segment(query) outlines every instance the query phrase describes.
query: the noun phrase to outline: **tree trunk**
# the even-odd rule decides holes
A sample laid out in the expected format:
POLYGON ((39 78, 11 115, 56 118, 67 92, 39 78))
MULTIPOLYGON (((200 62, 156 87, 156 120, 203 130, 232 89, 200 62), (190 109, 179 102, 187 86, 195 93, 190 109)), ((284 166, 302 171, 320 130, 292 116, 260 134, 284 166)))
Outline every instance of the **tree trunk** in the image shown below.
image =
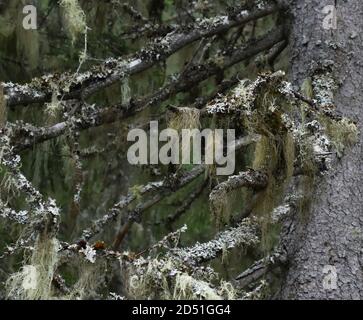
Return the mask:
MULTIPOLYGON (((281 293, 281 298, 294 299, 363 299, 363 251, 362 240, 363 220, 362 199, 363 193, 362 136, 353 148, 347 149, 342 159, 337 159, 332 170, 319 180, 307 221, 303 222, 295 217, 291 241, 289 241, 288 251, 290 263, 281 293)), ((357 121, 361 133, 363 116, 363 40, 363 4, 361 0, 342 1, 336 0, 337 18, 337 29, 325 29, 329 26, 327 6, 334 5, 334 0, 292 0, 290 6, 293 15, 291 39, 292 47, 291 79, 295 85, 301 86, 303 80, 310 76, 316 67, 323 64, 331 64, 334 78, 338 85, 334 95, 334 103, 339 111, 349 118, 357 121)))

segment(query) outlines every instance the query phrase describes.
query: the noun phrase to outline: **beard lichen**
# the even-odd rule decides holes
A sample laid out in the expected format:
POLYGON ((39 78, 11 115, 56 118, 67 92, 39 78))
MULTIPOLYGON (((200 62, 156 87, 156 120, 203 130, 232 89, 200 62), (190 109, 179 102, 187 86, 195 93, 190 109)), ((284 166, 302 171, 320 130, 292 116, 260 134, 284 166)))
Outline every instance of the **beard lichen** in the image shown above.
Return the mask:
POLYGON ((57 97, 58 93, 55 91, 53 91, 52 95, 52 99, 50 103, 46 103, 45 106, 45 112, 47 115, 47 124, 49 124, 54 120, 56 120, 58 115, 61 110, 61 104, 57 97))
POLYGON ((0 130, 5 127, 5 126, 7 119, 7 113, 6 102, 4 94, 4 90, 2 85, 0 82, 0 130))
POLYGON ((211 288, 210 284, 205 281, 198 280, 189 275, 184 273, 181 273, 176 276, 174 289, 173 296, 173 300, 194 300, 202 298, 206 300, 220 300, 223 298, 219 295, 218 295, 215 289, 211 288))
POLYGON ((230 282, 220 281, 220 285, 216 286, 212 284, 213 280, 217 281, 218 277, 209 267, 189 269, 179 260, 169 256, 169 257, 149 259, 147 260, 140 258, 134 262, 128 272, 132 273, 128 275, 127 284, 128 282, 127 290, 130 297, 134 299, 155 299, 178 300, 211 300, 232 299, 237 296, 236 290, 230 282))
POLYGON ((77 40, 78 36, 82 34, 86 34, 87 31, 86 16, 80 5, 77 0, 60 0, 59 5, 64 9, 64 13, 67 29, 71 37, 73 44, 77 40))
POLYGON ((141 258, 134 263, 129 271, 129 274, 126 279, 128 295, 132 298, 137 299, 153 299, 157 298, 164 299, 170 299, 172 295, 168 280, 166 275, 172 271, 174 267, 172 260, 166 260, 152 259, 147 261, 141 258))
POLYGON ((217 230, 220 230, 222 225, 229 223, 231 215, 231 213, 229 205, 229 195, 228 193, 225 189, 221 188, 223 189, 218 189, 217 192, 214 192, 210 194, 209 200, 210 206, 210 210, 213 215, 213 219, 217 230))
POLYGON ((129 78, 127 77, 121 81, 121 103, 123 104, 127 104, 130 102, 131 98, 131 90, 129 84, 129 78))
POLYGON ((106 263, 98 260, 93 263, 82 258, 81 262, 78 266, 78 278, 77 282, 73 285, 69 293, 65 296, 63 298, 67 300, 87 300, 100 298, 99 290, 105 283, 105 271, 107 267, 106 263))
POLYGON ((199 110, 195 108, 181 107, 182 108, 178 108, 176 112, 172 112, 168 120, 168 127, 176 130, 180 133, 182 129, 196 129, 200 127, 200 110, 199 110))
POLYGON ((334 120, 327 117, 321 117, 321 123, 325 126, 326 134, 330 139, 337 153, 337 155, 340 159, 344 154, 344 151, 348 148, 353 146, 358 140, 359 131, 356 125, 352 121, 345 117, 340 120, 334 120))
POLYGON ((52 282, 57 267, 58 259, 59 243, 57 239, 46 235, 39 235, 36 241, 30 258, 28 264, 24 265, 18 272, 10 276, 6 283, 7 298, 11 299, 30 300, 45 300, 52 299, 52 282))

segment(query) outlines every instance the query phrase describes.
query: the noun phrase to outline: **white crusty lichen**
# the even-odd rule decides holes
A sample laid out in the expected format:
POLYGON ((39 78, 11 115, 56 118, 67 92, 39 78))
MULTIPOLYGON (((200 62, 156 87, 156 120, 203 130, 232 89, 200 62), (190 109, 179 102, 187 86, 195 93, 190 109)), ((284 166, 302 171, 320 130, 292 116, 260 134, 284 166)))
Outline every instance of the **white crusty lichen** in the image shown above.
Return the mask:
POLYGON ((168 127, 176 130, 180 133, 182 129, 198 129, 200 126, 200 110, 196 109, 197 108, 179 107, 181 108, 177 108, 173 113, 172 111, 170 115, 168 118, 168 127))
POLYGON ((6 206, 6 205, 0 198, 0 217, 14 221, 20 224, 25 224, 28 222, 29 216, 29 212, 26 210, 16 211, 6 206))
MULTIPOLYGON (((246 247, 257 244, 259 240, 257 234, 257 222, 252 219, 245 219, 238 227, 232 228, 221 233, 213 240, 187 248, 170 248, 165 254, 156 256, 150 255, 146 258, 142 257, 129 261, 129 259, 120 259, 121 267, 121 271, 127 285, 127 290, 128 294, 131 298, 142 299, 235 299, 238 295, 237 291, 234 287, 233 284, 219 279, 218 275, 209 267, 202 266, 201 263, 209 261, 222 254, 222 251, 228 251, 236 247, 246 247)), ((129 253, 125 255, 129 258, 129 253)), ((172 237, 175 238, 174 232, 172 237)))
POLYGON ((4 90, 3 85, 4 84, 0 83, 0 130, 4 127, 5 127, 6 122, 7 118, 7 113, 6 102, 4 94, 4 90))
POLYGON ((86 247, 81 249, 79 252, 84 254, 85 259, 91 263, 95 263, 96 261, 96 250, 92 247, 88 245, 86 247))
POLYGON ((247 218, 242 221, 238 226, 227 230, 218 234, 216 238, 208 242, 202 243, 198 243, 194 246, 180 249, 175 249, 169 253, 186 263, 192 265, 211 260, 218 256, 225 249, 229 250, 236 247, 247 247, 255 245, 259 242, 258 233, 258 224, 256 220, 252 218, 251 219, 247 218))

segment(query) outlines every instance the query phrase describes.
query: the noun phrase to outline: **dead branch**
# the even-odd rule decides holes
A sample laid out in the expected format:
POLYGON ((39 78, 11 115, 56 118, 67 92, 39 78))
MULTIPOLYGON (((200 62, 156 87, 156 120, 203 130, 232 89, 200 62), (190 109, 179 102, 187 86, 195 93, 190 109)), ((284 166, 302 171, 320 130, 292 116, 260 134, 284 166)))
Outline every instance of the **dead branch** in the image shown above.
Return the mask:
POLYGON ((278 7, 274 5, 267 5, 261 9, 257 9, 252 11, 243 10, 231 19, 227 16, 221 16, 210 19, 203 20, 198 22, 186 30, 182 28, 172 32, 163 38, 157 39, 147 47, 128 59, 109 59, 101 65, 92 67, 89 71, 77 74, 68 73, 48 75, 35 79, 30 83, 23 85, 11 83, 4 83, 4 89, 8 107, 38 103, 50 101, 54 90, 53 89, 55 85, 58 89, 57 95, 65 99, 86 98, 98 91, 109 86, 127 76, 141 72, 160 62, 187 45, 204 37, 209 37, 219 33, 223 33, 231 28, 268 15, 277 11, 278 7))

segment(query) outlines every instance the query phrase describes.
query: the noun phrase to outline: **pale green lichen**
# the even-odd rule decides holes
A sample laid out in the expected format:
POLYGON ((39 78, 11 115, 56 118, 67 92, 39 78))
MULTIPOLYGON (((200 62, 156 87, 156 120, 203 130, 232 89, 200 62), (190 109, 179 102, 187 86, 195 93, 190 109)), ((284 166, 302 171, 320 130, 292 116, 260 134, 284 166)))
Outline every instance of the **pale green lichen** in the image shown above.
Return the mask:
POLYGON ((52 291, 52 282, 57 267, 58 259, 59 243, 57 239, 53 238, 49 238, 46 236, 39 236, 32 251, 32 254, 29 260, 28 264, 24 265, 18 272, 10 276, 6 283, 7 298, 11 299, 32 300, 36 300, 40 299, 45 300, 53 298, 52 291))
POLYGON ((77 282, 73 286, 69 293, 63 297, 63 299, 70 300, 75 300, 94 299, 100 297, 99 292, 100 288, 104 285, 105 281, 105 275, 106 263, 99 261, 91 262, 87 260, 83 259, 82 260, 78 267, 79 271, 79 275, 77 282))
POLYGON ((130 102, 131 98, 131 90, 129 84, 129 78, 127 77, 121 81, 121 103, 123 104, 127 104, 130 102))
POLYGON ((177 111, 172 113, 172 114, 168 120, 168 127, 176 130, 180 133, 182 129, 196 129, 200 127, 200 110, 199 110, 195 108, 181 107, 183 108, 178 108, 178 110, 177 111))
POLYGON ((216 290, 212 288, 210 284, 205 281, 198 280, 185 273, 181 273, 176 276, 174 288, 173 297, 172 295, 173 300, 194 300, 202 298, 206 300, 221 300, 222 298, 216 291, 216 290))
POLYGON ((78 2, 78 0, 61 0, 59 3, 64 10, 64 14, 68 31, 72 39, 72 43, 76 41, 79 35, 86 34, 87 31, 86 16, 84 12, 78 2))
POLYGON ((61 104, 59 100, 58 101, 57 93, 55 92, 53 92, 52 97, 52 99, 50 103, 46 103, 45 106, 45 112, 48 116, 48 122, 52 121, 50 120, 55 120, 61 109, 61 104))

